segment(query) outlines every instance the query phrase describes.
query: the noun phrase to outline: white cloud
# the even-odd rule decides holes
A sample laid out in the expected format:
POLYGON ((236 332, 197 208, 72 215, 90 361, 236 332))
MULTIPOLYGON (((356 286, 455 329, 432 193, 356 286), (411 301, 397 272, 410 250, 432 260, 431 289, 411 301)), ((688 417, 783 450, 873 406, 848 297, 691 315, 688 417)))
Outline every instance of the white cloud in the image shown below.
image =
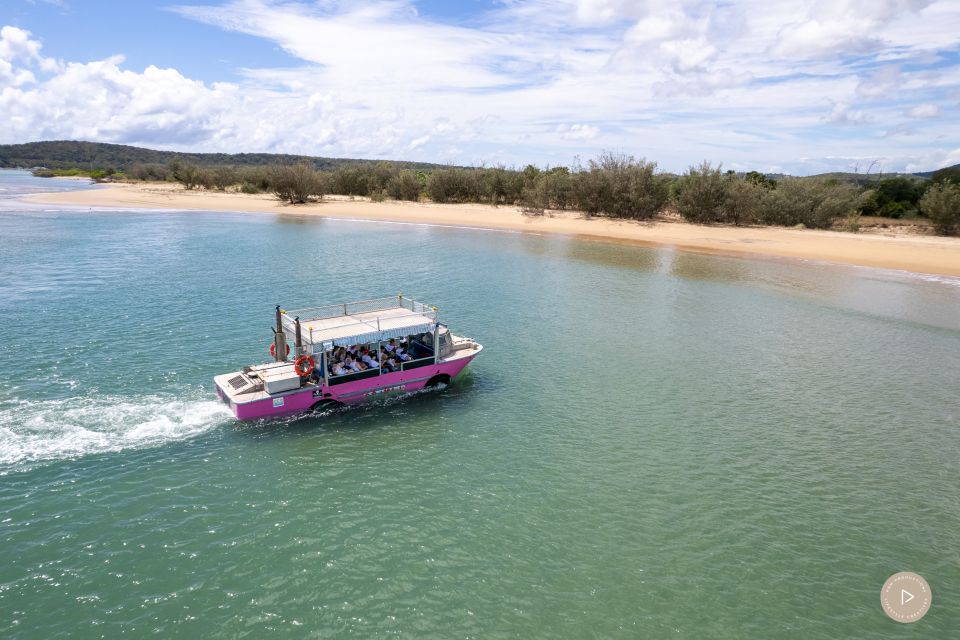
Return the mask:
POLYGON ((590 125, 582 124, 576 124, 570 125, 564 124, 558 126, 556 130, 560 135, 561 139, 568 140, 591 140, 597 137, 600 132, 599 128, 590 125))
POLYGON ((4 27, 0 36, 0 142, 67 137, 216 151, 276 151, 352 157, 381 157, 460 162, 568 164, 574 156, 588 157, 609 147, 658 160, 666 169, 681 170, 700 157, 738 167, 832 167, 837 147, 862 157, 883 155, 909 162, 941 157, 942 140, 960 139, 960 123, 943 118, 934 127, 920 115, 960 94, 960 68, 940 56, 957 45, 952 25, 960 23, 960 4, 951 0, 830 0, 802 7, 785 0, 711 4, 697 0, 664 3, 618 0, 505 0, 466 27, 424 18, 408 0, 294 2, 282 0, 232 0, 218 6, 178 7, 185 18, 269 41, 295 59, 288 68, 247 68, 238 83, 203 83, 170 68, 129 69, 120 57, 62 63, 43 56, 39 40, 19 28, 4 27), (910 127, 892 125, 906 115, 914 117, 910 127))
POLYGON ((874 117, 860 110, 851 110, 849 105, 845 103, 835 103, 829 115, 822 118, 827 122, 838 124, 861 124, 875 121, 874 117))
POLYGON ((51 72, 59 70, 62 65, 54 59, 43 56, 40 52, 41 44, 37 41, 32 39, 30 32, 19 28, 7 25, 0 28, 0 59, 9 63, 22 62, 31 65, 37 65, 43 71, 51 72))
POLYGON ((880 50, 884 45, 883 28, 906 14, 919 11, 931 4, 931 0, 819 0, 811 4, 806 19, 784 24, 779 33, 779 39, 772 50, 787 56, 818 57, 836 54, 861 54, 880 50))
POLYGON ((907 111, 906 116, 913 118, 934 118, 940 115, 940 108, 934 104, 926 103, 918 105, 907 111))

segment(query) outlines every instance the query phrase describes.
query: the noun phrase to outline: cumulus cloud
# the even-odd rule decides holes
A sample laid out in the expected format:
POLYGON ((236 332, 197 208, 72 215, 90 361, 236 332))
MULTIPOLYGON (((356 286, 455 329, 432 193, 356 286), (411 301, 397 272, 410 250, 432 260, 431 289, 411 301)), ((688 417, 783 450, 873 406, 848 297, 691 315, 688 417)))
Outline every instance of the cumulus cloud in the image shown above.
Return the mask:
POLYGON ((844 103, 835 103, 830 113, 822 118, 827 122, 838 124, 862 124, 874 121, 874 117, 864 111, 851 109, 849 104, 844 103))
POLYGON ((61 64, 53 58, 44 57, 41 53, 41 43, 31 38, 30 32, 16 27, 7 25, 0 28, 0 58, 8 63, 21 62, 31 65, 36 65, 44 71, 52 72, 60 69, 61 64))
POLYGON ((596 138, 600 132, 599 128, 590 125, 582 124, 575 124, 571 125, 564 124, 557 126, 557 131, 562 139, 567 140, 590 140, 596 138))
POLYGON ((901 149, 900 159, 930 157, 942 137, 960 139, 960 124, 941 119, 934 135, 929 108, 960 92, 960 68, 942 55, 957 44, 951 25, 960 22, 960 4, 946 0, 823 0, 802 7, 785 0, 709 4, 698 0, 665 3, 631 0, 504 0, 468 24, 451 24, 424 16, 412 0, 328 0, 312 3, 277 0, 225 0, 219 5, 174 7, 182 18, 267 40, 292 58, 287 68, 244 68, 237 83, 200 82, 172 68, 129 69, 122 57, 61 62, 44 56, 39 39, 16 26, 0 29, 0 142, 67 137, 217 151, 274 151, 356 157, 388 157, 438 161, 567 164, 571 158, 614 148, 654 158, 668 169, 682 170, 694 158, 709 158, 731 166, 788 167, 825 163, 838 143, 865 156, 878 155, 893 121, 911 116, 911 150, 901 149), (910 103, 897 102, 909 91, 910 103))
POLYGON ((806 19, 788 23, 781 28, 778 41, 773 50, 784 55, 816 57, 838 54, 863 54, 883 48, 884 40, 881 30, 906 13, 917 12, 931 4, 931 0, 819 0, 811 4, 806 19))
POLYGON ((924 103, 916 106, 907 111, 906 116, 913 118, 937 118, 940 114, 940 109, 936 104, 924 103))

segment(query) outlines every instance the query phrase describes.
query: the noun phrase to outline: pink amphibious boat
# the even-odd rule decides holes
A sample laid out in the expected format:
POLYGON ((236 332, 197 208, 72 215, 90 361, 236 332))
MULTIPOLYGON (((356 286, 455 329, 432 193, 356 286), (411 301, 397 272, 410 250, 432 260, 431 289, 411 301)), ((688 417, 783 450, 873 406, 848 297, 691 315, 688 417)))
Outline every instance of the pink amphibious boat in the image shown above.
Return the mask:
POLYGON ((240 420, 265 418, 361 402, 391 394, 401 394, 450 383, 483 348, 476 341, 452 334, 438 319, 437 308, 399 296, 389 298, 290 311, 276 308, 276 324, 271 352, 274 362, 245 367, 241 370, 214 377, 218 396, 240 420), (343 366, 355 360, 357 371, 343 366), (287 336, 293 336, 292 353, 287 336), (360 364, 364 355, 368 362, 360 364))

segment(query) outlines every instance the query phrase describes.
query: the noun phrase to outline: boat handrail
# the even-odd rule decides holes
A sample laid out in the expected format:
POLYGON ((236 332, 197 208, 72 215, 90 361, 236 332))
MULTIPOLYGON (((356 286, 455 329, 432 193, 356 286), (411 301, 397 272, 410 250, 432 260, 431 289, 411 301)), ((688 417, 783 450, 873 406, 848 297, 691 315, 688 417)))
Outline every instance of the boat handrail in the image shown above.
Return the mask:
POLYGON ((299 316, 302 322, 331 318, 339 316, 346 316, 375 311, 403 308, 407 309, 414 313, 429 314, 436 314, 436 307, 429 305, 399 295, 386 298, 382 298, 305 308, 285 311, 286 315, 291 317, 299 316))

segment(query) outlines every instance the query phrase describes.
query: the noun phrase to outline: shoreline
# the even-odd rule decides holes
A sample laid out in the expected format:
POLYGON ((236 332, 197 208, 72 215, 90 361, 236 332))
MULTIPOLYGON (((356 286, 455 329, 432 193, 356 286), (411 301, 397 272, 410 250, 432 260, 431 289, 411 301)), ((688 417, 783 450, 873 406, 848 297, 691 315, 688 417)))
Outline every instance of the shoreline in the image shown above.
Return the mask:
POLYGON ((728 255, 794 258, 907 271, 932 275, 960 276, 960 238, 900 234, 868 235, 847 232, 769 227, 706 226, 667 220, 643 221, 617 220, 597 217, 588 219, 572 212, 556 212, 543 216, 525 216, 514 206, 495 206, 478 204, 443 204, 397 201, 376 202, 329 195, 322 202, 299 205, 284 204, 268 194, 252 194, 188 191, 177 185, 161 183, 113 183, 96 189, 29 195, 24 200, 40 204, 119 208, 192 210, 315 216, 329 218, 441 225, 477 229, 496 229, 576 236, 589 239, 728 255))

